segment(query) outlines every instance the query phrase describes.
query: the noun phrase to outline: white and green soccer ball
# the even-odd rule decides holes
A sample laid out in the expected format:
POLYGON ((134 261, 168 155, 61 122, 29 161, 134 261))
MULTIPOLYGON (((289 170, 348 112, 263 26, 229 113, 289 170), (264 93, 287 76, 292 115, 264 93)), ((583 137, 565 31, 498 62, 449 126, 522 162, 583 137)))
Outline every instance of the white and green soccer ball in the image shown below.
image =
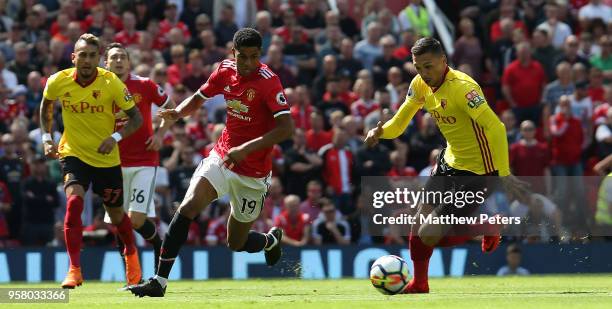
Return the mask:
POLYGON ((370 280, 373 286, 381 293, 387 295, 393 295, 401 292, 407 284, 409 279, 409 275, 408 266, 405 260, 400 257, 393 255, 387 255, 379 258, 372 264, 370 272, 370 280))

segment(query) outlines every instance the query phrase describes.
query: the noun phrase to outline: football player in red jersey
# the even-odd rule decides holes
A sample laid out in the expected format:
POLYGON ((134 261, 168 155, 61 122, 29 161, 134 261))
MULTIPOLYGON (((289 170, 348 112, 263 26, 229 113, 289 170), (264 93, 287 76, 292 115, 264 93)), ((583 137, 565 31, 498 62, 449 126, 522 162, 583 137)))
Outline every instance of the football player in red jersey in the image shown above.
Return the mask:
POLYGON ((264 250, 267 265, 275 265, 283 254, 280 247, 283 231, 275 226, 266 234, 251 231, 251 226, 260 214, 271 176, 271 152, 274 145, 292 137, 294 126, 280 80, 267 66, 259 61, 262 51, 262 37, 255 29, 243 28, 235 33, 233 40, 233 53, 235 60, 224 60, 194 95, 184 101, 175 109, 162 110, 158 115, 170 122, 188 116, 198 109, 205 100, 219 94, 223 94, 227 104, 227 124, 209 157, 201 161, 193 176, 185 197, 171 222, 162 245, 159 267, 156 275, 143 284, 127 287, 136 296, 163 297, 171 268, 180 248, 185 241, 191 221, 209 204, 219 197, 229 193, 231 209, 228 225, 227 243, 230 250, 254 253, 264 250))
MULTIPOLYGON (((143 116, 143 124, 135 133, 119 142, 120 155, 123 178, 124 209, 128 214, 131 220, 133 228, 148 242, 152 244, 154 249, 154 267, 156 271, 161 247, 161 239, 157 232, 155 224, 147 218, 155 218, 156 216, 153 198, 154 194, 156 172, 159 165, 159 151, 161 147, 164 134, 173 123, 163 120, 160 127, 154 130, 152 125, 151 106, 154 104, 163 108, 174 108, 175 104, 164 91, 161 87, 151 80, 131 73, 131 68, 129 54, 123 45, 119 43, 112 43, 106 47, 104 58, 106 68, 117 75, 126 85, 143 116)), ((116 109, 116 130, 124 126, 127 120, 127 115, 116 109)), ((117 238, 120 249, 123 244, 117 238)), ((105 221, 109 219, 107 214, 105 221)))

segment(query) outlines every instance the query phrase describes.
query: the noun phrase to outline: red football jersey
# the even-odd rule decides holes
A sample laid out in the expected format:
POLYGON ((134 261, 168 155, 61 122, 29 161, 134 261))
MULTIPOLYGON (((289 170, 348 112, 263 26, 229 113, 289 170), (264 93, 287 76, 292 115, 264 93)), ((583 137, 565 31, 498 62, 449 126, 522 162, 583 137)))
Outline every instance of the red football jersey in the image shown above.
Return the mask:
MULTIPOLYGON (((159 86, 150 79, 141 77, 131 73, 125 83, 143 117, 143 124, 136 132, 120 141, 119 146, 121 162, 122 167, 151 166, 159 166, 159 155, 157 151, 147 151, 145 142, 153 135, 151 109, 151 104, 156 104, 158 107, 164 105, 169 99, 168 95, 164 92, 163 88, 159 86)), ((117 111, 116 116, 116 131, 125 125, 129 118, 122 111, 117 111)))
MULTIPOLYGON (((211 75, 206 83, 199 89, 198 94, 206 98, 210 98, 218 94, 223 94, 227 105, 227 117, 226 126, 214 149, 222 158, 232 148, 259 137, 272 130, 275 126, 274 117, 284 114, 289 114, 289 107, 279 78, 265 64, 261 64, 260 68, 248 76, 240 76, 237 71, 236 62, 232 60, 224 60, 211 75)), ((244 160, 232 168, 235 173, 246 176, 259 178, 267 176, 270 172, 272 167, 271 154, 272 147, 250 153, 244 160)))

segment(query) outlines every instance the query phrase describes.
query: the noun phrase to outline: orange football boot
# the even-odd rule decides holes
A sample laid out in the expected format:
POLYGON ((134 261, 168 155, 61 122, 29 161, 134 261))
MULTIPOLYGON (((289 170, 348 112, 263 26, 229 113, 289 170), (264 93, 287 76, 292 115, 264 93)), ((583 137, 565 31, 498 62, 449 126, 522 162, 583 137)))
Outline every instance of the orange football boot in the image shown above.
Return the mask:
POLYGON ((77 286, 81 286, 83 282, 83 279, 80 267, 75 267, 71 265, 67 274, 61 285, 63 289, 73 289, 77 286))

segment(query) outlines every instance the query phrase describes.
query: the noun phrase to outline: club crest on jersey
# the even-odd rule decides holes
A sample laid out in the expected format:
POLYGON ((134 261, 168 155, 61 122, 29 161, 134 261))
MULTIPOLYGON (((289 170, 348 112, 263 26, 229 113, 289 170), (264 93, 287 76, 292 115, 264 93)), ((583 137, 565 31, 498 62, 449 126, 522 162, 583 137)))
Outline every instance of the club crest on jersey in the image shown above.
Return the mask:
POLYGON ((468 101, 468 106, 471 108, 476 108, 485 102, 485 100, 480 96, 476 90, 470 90, 472 91, 468 92, 465 96, 468 101))
POLYGON ((252 101, 254 98, 256 93, 255 90, 250 88, 246 92, 246 94, 248 101, 252 101))
POLYGON ((440 104, 443 110, 444 109, 445 109, 447 105, 447 103, 446 99, 442 99, 440 104))
POLYGON ((141 100, 142 98, 141 94, 137 93, 136 93, 132 96, 134 101, 137 105, 141 100))
POLYGON ((287 101, 283 93, 281 92, 279 92, 276 96, 276 100, 279 105, 287 105, 287 101))
POLYGON ((97 100, 99 98, 100 94, 100 90, 93 90, 92 92, 92 96, 97 100))

